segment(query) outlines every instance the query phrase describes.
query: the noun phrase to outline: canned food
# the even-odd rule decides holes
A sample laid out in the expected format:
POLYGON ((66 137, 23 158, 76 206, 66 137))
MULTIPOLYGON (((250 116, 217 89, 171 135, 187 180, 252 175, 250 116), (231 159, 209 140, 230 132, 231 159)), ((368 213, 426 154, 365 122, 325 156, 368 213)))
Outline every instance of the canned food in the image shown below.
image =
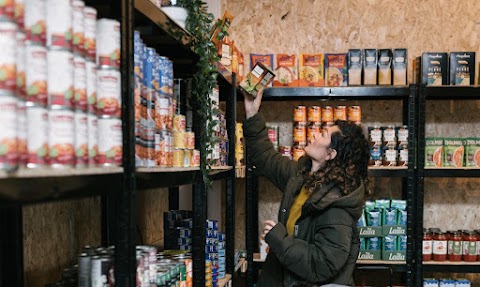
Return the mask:
POLYGON ((321 107, 317 106, 312 106, 308 107, 308 115, 307 120, 310 122, 321 122, 322 120, 321 111, 321 107))
POLYGON ((334 109, 334 118, 333 120, 334 122, 338 120, 342 121, 346 121, 347 119, 347 107, 345 106, 336 106, 334 109))
POLYGON ((78 257, 78 285, 79 287, 83 287, 90 286, 90 274, 91 256, 90 256, 86 253, 81 253, 78 257))
POLYGON ((27 142, 27 128, 26 107, 26 103, 23 101, 18 101, 17 110, 17 141, 19 161, 19 165, 26 165, 28 157, 27 142))
POLYGON ((312 122, 308 125, 307 132, 307 142, 310 143, 314 138, 315 134, 320 133, 321 133, 321 123, 319 122, 312 122))
POLYGON ((270 140, 273 144, 275 148, 278 148, 279 142, 279 126, 277 125, 269 125, 271 126, 267 126, 267 130, 268 136, 270 140))
POLYGON ((42 105, 47 105, 47 80, 48 76, 47 71, 47 49, 43 46, 27 44, 26 47, 26 58, 25 62, 26 66, 25 76, 26 86, 26 101, 31 102, 38 103, 42 105))
POLYGON ((73 54, 67 50, 49 50, 47 54, 48 74, 47 82, 48 100, 49 106, 73 107, 73 87, 74 65, 73 54))
POLYGON ((91 286, 103 286, 104 282, 107 281, 110 275, 110 269, 112 266, 113 261, 111 257, 107 256, 94 256, 91 261, 91 286))
POLYGON ((97 69, 97 104, 96 106, 98 115, 107 115, 120 117, 121 113, 121 76, 119 70, 107 69, 97 69))
POLYGON ((293 131, 293 136, 294 142, 298 143, 301 145, 305 145, 306 143, 306 123, 304 122, 298 122, 294 124, 293 131))
POLYGON ((185 149, 186 147, 186 132, 178 131, 174 131, 173 134, 173 148, 178 149, 185 149))
POLYGON ((292 147, 290 146, 280 146, 279 149, 279 151, 281 155, 290 158, 288 159, 292 159, 292 147))
POLYGON ((32 168, 45 165, 47 163, 48 147, 48 112, 46 108, 42 106, 31 103, 27 103, 27 108, 26 112, 27 122, 26 126, 27 128, 27 148, 28 152, 27 167, 32 168))
POLYGON ((398 152, 396 148, 391 146, 384 149, 383 164, 385 166, 397 166, 398 152))
POLYGON ((167 165, 167 152, 168 136, 168 132, 164 130, 160 131, 155 134, 155 143, 156 163, 157 165, 162 167, 166 167, 167 165))
POLYGON ((192 162, 192 166, 195 167, 199 167, 200 165, 200 151, 195 149, 193 151, 192 162))
POLYGON ((86 112, 88 107, 88 102, 86 88, 86 62, 84 58, 78 55, 74 55, 74 86, 73 84, 74 89, 74 105, 76 109, 86 112))
POLYGON ((173 131, 181 131, 185 132, 186 130, 186 117, 183 115, 179 114, 175 114, 173 117, 173 131))
POLYGON ((296 106, 294 109, 294 122, 306 122, 307 120, 307 114, 306 107, 304 106, 296 106))
POLYGON ((382 146, 383 142, 382 141, 382 131, 380 127, 379 126, 375 126, 373 127, 369 127, 368 130, 370 142, 370 146, 373 147, 378 147, 382 146))
POLYGON ((183 166, 185 167, 189 167, 192 166, 192 162, 193 150, 189 149, 185 149, 187 150, 184 150, 184 162, 183 166))
POLYGON ((120 68, 120 24, 118 21, 110 19, 99 19, 96 24, 96 31, 97 43, 96 54, 97 64, 101 67, 107 67, 120 68))
POLYGON ((84 54, 84 13, 85 3, 80 0, 73 0, 73 21, 72 25, 73 37, 73 52, 79 54, 83 56, 84 54))
POLYGON ((322 116, 322 122, 333 122, 334 120, 334 109, 330 106, 326 106, 324 107, 323 107, 321 112, 322 116))
POLYGON ((2 123, 2 127, 0 130, 0 169, 7 169, 14 168, 18 165, 18 161, 19 157, 18 155, 17 132, 17 117, 16 110, 17 112, 18 99, 12 96, 0 96, 0 122, 2 123))
POLYGON ((15 23, 9 22, 0 22, 0 45, 2 48, 0 55, 0 73, 3 77, 0 77, 0 90, 15 92, 16 90, 16 58, 17 36, 17 29, 15 23))
POLYGON ((18 27, 20 30, 24 30, 25 28, 24 22, 25 12, 25 0, 15 0, 15 5, 14 14, 15 22, 17 23, 18 27))
POLYGON ((143 99, 141 97, 141 81, 139 77, 135 76, 134 79, 135 83, 134 94, 134 101, 135 121, 140 121, 141 117, 140 111, 141 109, 141 103, 143 99))
POLYGON ((88 162, 89 166, 93 166, 97 165, 98 145, 98 120, 96 115, 94 114, 88 113, 87 117, 88 121, 87 125, 88 133, 88 162))
POLYGON ((27 98, 26 97, 25 76, 25 70, 26 52, 25 41, 26 35, 22 32, 17 32, 16 37, 16 45, 17 43, 16 52, 16 90, 17 96, 23 99, 27 98))
POLYGON ((92 61, 96 61, 96 29, 97 13, 96 9, 85 5, 84 12, 84 52, 88 60, 92 61))
POLYGON ((165 130, 168 126, 168 122, 169 110, 170 102, 169 98, 159 96, 159 97, 156 98, 155 105, 155 110, 156 114, 155 121, 155 125, 157 129, 165 130))
POLYGON ((305 154, 304 147, 303 145, 295 145, 293 148, 293 160, 298 161, 299 158, 305 154))
POLYGON ((395 147, 397 143, 395 127, 393 126, 390 126, 382 128, 383 132, 383 146, 386 147, 395 147))
POLYGON ((36 43, 43 46, 46 44, 46 4, 47 0, 25 0, 25 20, 26 40, 32 43, 36 43))
POLYGON ((54 167, 65 166, 73 166, 75 161, 74 136, 74 112, 70 109, 50 109, 48 113, 48 127, 49 157, 49 164, 54 167))
POLYGON ((47 47, 56 47, 63 48, 67 49, 71 51, 72 47, 72 10, 71 1, 59 0, 47 0, 46 11, 46 19, 47 35, 46 39, 47 47))
POLYGON ((155 72, 158 68, 158 62, 159 62, 157 53, 156 53, 155 49, 148 47, 144 47, 143 68, 143 83, 145 91, 141 92, 145 95, 152 91, 156 88, 155 77, 155 72))
POLYGON ((174 149, 173 152, 173 167, 182 167, 184 166, 184 162, 185 154, 183 149, 174 149))
POLYGON ((76 111, 75 114, 75 159, 75 166, 83 166, 87 165, 89 161, 88 158, 88 118, 87 114, 83 111, 76 111))
POLYGON ((195 133, 193 132, 185 132, 186 149, 190 149, 193 150, 195 147, 195 133))
POLYGON ((0 18, 4 18, 8 20, 14 20, 15 18, 15 1, 13 0, 6 0, 0 2, 0 18))
POLYGON ((143 153, 144 164, 145 166, 150 167, 157 165, 156 158, 156 150, 155 141, 150 140, 146 140, 143 142, 144 154, 143 153))
POLYGON ((98 164, 107 166, 112 165, 121 166, 122 162, 122 123, 120 119, 116 118, 98 118, 98 164))
POLYGON ((244 154, 243 150, 241 151, 236 151, 235 154, 235 166, 244 166, 245 164, 244 158, 244 154))
POLYGON ((90 61, 86 61, 86 85, 87 105, 87 109, 89 113, 96 113, 97 90, 97 72, 96 65, 94 62, 90 61))
POLYGON ((359 106, 351 106, 349 107, 348 108, 348 120, 355 123, 356 124, 360 124, 361 122, 361 107, 359 106))
POLYGON ((409 136, 408 130, 408 126, 404 125, 401 127, 396 128, 397 144, 397 146, 404 146, 402 145, 408 146, 408 134, 409 136))

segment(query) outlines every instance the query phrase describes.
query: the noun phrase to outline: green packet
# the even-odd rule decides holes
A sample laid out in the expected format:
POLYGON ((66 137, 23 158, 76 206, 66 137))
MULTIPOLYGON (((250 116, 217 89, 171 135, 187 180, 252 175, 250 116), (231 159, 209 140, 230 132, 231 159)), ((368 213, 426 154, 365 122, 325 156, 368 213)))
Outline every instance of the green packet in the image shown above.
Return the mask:
POLYGON ((399 210, 406 210, 406 200, 404 200, 392 199, 391 202, 391 207, 394 208, 398 209, 399 210))
POLYGON ((390 207, 390 199, 378 199, 376 200, 375 201, 375 208, 378 209, 385 209, 390 207))

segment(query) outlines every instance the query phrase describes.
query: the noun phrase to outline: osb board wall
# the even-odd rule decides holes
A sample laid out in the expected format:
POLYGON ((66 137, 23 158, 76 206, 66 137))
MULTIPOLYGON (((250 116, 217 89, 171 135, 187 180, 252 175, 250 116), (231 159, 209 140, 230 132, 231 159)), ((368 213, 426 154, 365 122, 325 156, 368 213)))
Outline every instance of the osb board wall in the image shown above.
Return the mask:
POLYGON ((85 245, 97 246, 101 243, 100 201, 99 198, 90 198, 74 201, 58 202, 38 205, 26 206, 23 209, 23 219, 25 285, 30 287, 43 287, 47 283, 57 282, 60 278, 62 270, 75 264, 77 255, 85 245))
POLYGON ((163 240, 164 236, 163 227, 163 212, 168 211, 168 189, 150 189, 150 190, 137 191, 137 215, 138 235, 139 243, 146 244, 152 244, 163 247, 163 240))

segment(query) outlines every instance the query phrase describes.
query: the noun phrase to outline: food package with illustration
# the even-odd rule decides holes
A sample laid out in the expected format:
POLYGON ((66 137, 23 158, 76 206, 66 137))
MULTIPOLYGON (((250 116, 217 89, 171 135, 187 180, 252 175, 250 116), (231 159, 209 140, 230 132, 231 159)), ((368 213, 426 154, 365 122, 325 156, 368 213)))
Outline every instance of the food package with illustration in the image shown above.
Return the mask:
POLYGON ((240 83, 239 88, 245 92, 255 98, 258 92, 265 89, 273 80, 275 76, 274 72, 266 66, 260 62, 257 62, 253 68, 245 77, 240 83))
POLYGON ((380 49, 378 55, 378 85, 392 85, 392 51, 389 49, 380 49))
POLYGON ((460 138, 445 138, 444 141, 444 167, 463 167, 464 157, 464 147, 465 141, 460 138))
POLYGON ((324 71, 324 54, 300 54, 299 61, 299 86, 307 87, 310 86, 325 86, 324 71))
POLYGON ((442 138, 426 138, 425 141, 425 167, 442 167, 443 165, 443 151, 444 139, 442 138))
POLYGON ((447 53, 432 53, 426 52, 422 54, 421 74, 422 76, 422 82, 423 84, 435 86, 446 85, 448 84, 448 69, 447 71, 448 63, 448 57, 447 53))
POLYGON ((407 49, 394 49, 393 52, 393 85, 397 85, 398 86, 403 85, 407 85, 407 66, 408 60, 407 53, 407 49))
POLYGON ((280 54, 276 54, 276 66, 275 71, 276 77, 273 83, 273 86, 285 86, 294 87, 298 86, 298 71, 297 60, 296 55, 280 54))
POLYGON ((224 36, 228 34, 228 32, 230 25, 233 20, 234 17, 227 11, 226 10, 222 18, 223 19, 218 19, 217 21, 212 27, 210 31, 210 39, 215 45, 218 48, 224 36))
MULTIPOLYGON (((273 71, 274 67, 274 55, 272 54, 250 54, 250 69, 253 70, 255 65, 259 62, 263 64, 264 66, 273 71)), ((271 87, 273 82, 272 82, 267 86, 271 87)))
POLYGON ((378 53, 377 49, 365 49, 364 52, 364 85, 377 85, 377 71, 378 53))
POLYGON ((459 85, 463 86, 468 85, 474 85, 475 69, 475 52, 450 52, 450 85, 459 85))
POLYGON ((347 62, 347 54, 343 53, 337 54, 325 54, 325 76, 326 86, 334 87, 337 86, 347 86, 348 79, 347 62))

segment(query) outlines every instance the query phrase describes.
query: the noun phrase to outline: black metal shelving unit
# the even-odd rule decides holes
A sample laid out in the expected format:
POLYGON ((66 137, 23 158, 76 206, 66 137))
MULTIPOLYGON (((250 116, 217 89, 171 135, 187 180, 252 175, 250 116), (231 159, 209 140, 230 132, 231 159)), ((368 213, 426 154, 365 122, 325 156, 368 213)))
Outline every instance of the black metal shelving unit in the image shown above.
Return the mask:
POLYGON ((423 271, 459 273, 480 273, 480 263, 476 262, 472 263, 468 262, 422 262, 422 247, 423 233, 424 191, 426 177, 437 178, 443 177, 444 178, 458 177, 465 178, 476 178, 480 177, 480 169, 472 168, 425 168, 425 136, 426 114, 426 105, 427 101, 446 100, 476 100, 480 99, 480 87, 476 86, 430 86, 420 85, 417 105, 418 112, 417 135, 417 207, 416 211, 417 232, 414 239, 419 243, 416 247, 415 259, 417 263, 415 269, 415 277, 419 285, 423 280, 423 271))
MULTIPOLYGON (((416 206, 415 191, 417 187, 416 181, 415 158, 416 128, 416 114, 417 108, 416 101, 418 90, 416 85, 408 86, 376 86, 368 87, 364 86, 352 87, 323 87, 313 88, 309 87, 287 88, 267 88, 264 93, 263 101, 305 101, 328 100, 401 100, 403 104, 403 124, 409 126, 409 165, 405 168, 369 168, 369 175, 373 177, 400 177, 403 181, 403 196, 407 201, 407 244, 406 261, 393 264, 363 261, 358 266, 379 266, 384 269, 386 265, 394 271, 406 272, 406 280, 407 286, 416 286, 413 276, 415 268, 414 264, 416 247, 415 243, 416 227, 414 217, 416 206)), ((246 174, 247 195, 246 200, 246 241, 248 269, 247 274, 247 286, 251 286, 256 282, 257 268, 261 267, 261 262, 254 261, 253 253, 258 253, 258 178, 255 174, 248 152, 248 146, 246 146, 247 169, 246 174)))

